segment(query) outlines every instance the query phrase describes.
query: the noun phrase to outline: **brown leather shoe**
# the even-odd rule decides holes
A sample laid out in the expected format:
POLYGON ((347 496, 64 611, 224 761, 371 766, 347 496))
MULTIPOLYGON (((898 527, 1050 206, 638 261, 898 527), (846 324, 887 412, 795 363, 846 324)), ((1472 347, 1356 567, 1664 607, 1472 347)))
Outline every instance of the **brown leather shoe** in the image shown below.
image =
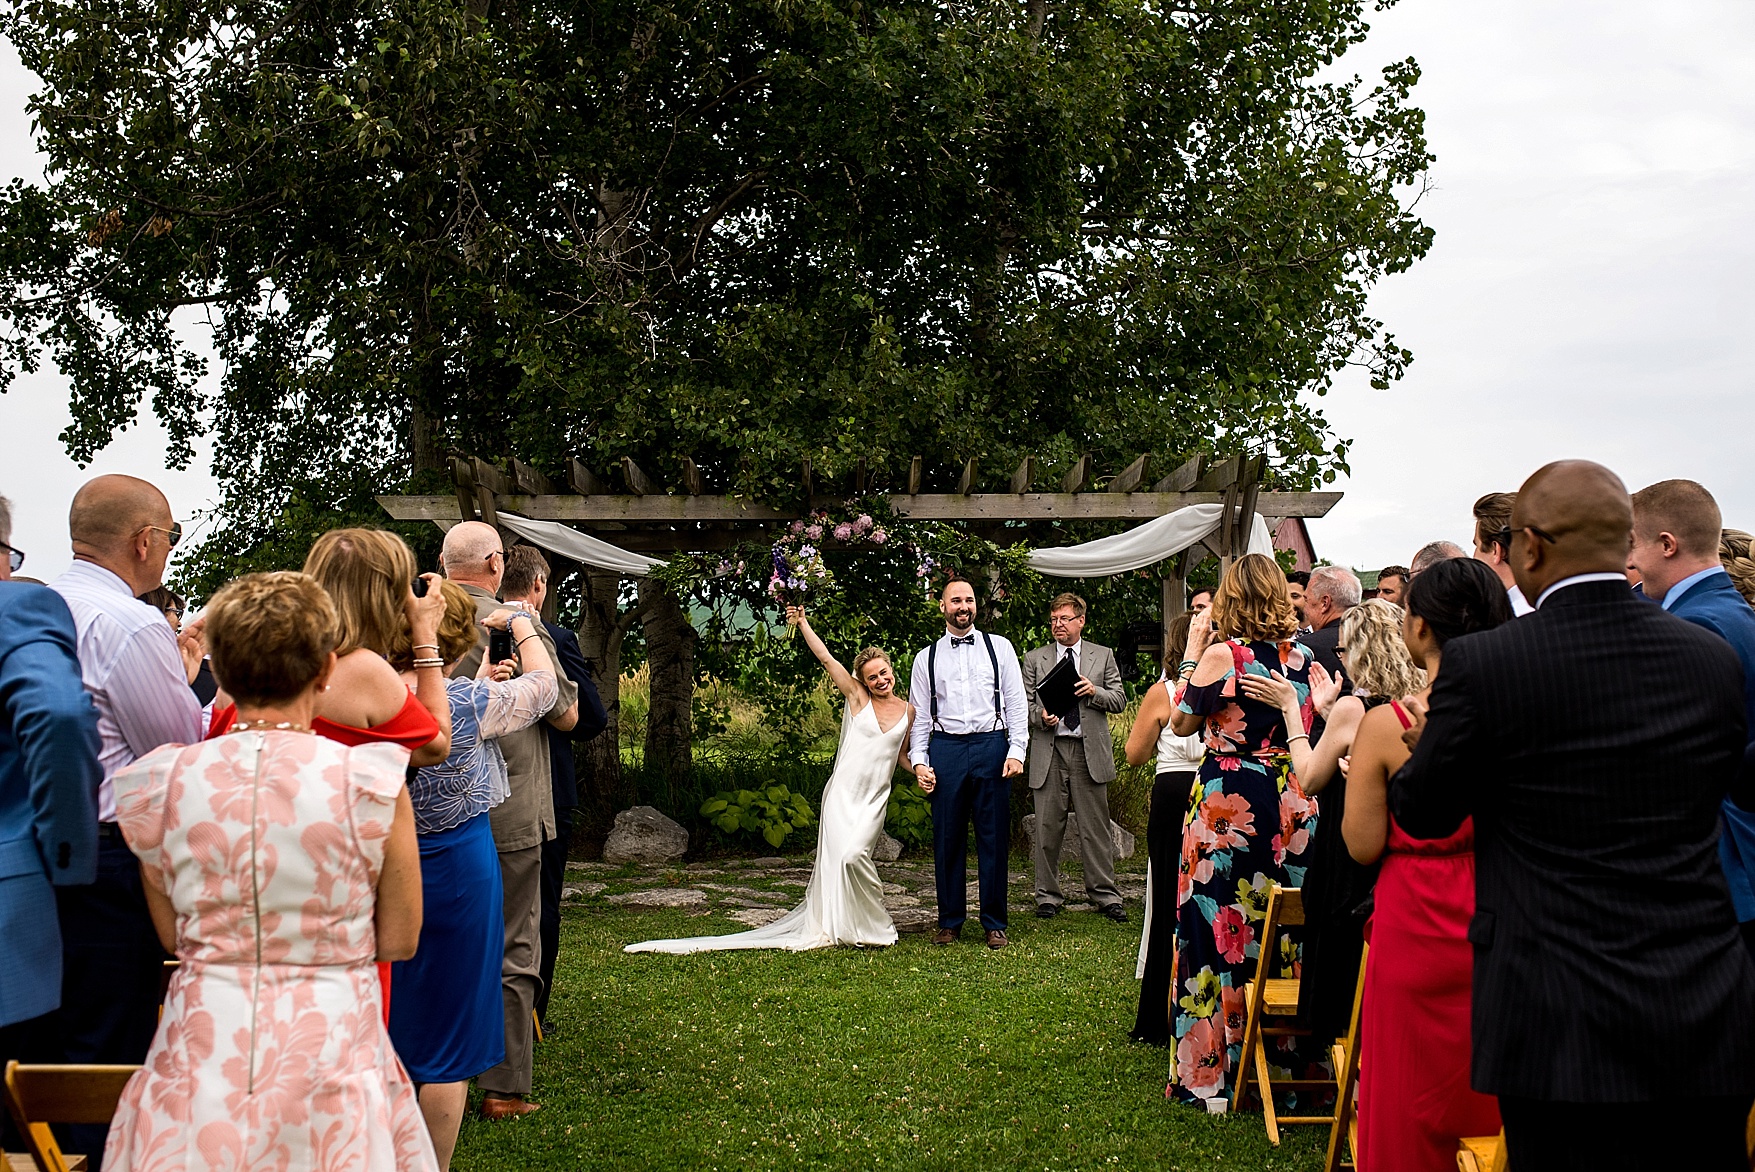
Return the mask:
POLYGON ((995 950, 1001 949, 1007 946, 1008 940, 1004 931, 991 930, 986 933, 986 943, 989 948, 995 950))
POLYGON ((956 942, 960 936, 960 929, 940 928, 934 935, 932 943, 938 946, 944 946, 956 942))
POLYGON ((527 1115, 540 1109, 540 1105, 526 1101, 522 1096, 503 1097, 485 1096, 480 1109, 482 1117, 492 1122, 527 1115))

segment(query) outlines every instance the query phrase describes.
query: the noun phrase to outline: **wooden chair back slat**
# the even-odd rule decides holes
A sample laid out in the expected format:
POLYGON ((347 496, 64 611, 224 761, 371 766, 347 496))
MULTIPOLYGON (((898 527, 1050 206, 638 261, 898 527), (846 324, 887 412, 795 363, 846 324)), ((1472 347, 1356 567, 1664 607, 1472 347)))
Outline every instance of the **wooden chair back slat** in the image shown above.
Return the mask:
POLYGON ((6 1106, 16 1126, 25 1139, 39 1172, 67 1172, 73 1164, 60 1148, 51 1131, 49 1124, 108 1124, 115 1114, 116 1106, 127 1081, 141 1067, 134 1065, 25 1065, 10 1060, 4 1074, 6 1106))

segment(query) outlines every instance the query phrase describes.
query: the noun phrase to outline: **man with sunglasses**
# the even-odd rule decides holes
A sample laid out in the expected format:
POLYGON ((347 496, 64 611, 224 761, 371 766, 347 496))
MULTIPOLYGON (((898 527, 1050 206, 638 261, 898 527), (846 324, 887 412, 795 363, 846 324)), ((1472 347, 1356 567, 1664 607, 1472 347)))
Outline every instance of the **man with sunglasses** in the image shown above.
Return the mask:
MULTIPOLYGON (((171 549, 182 535, 164 495, 155 486, 134 477, 110 475, 89 480, 76 494, 68 517, 74 564, 51 585, 71 610, 82 677, 97 709, 103 779, 97 790, 98 860, 96 881, 88 886, 64 888, 57 893, 64 958, 59 1061, 76 1063, 137 1063, 143 1060, 156 1028, 164 954, 147 911, 139 865, 119 831, 110 779, 122 767, 166 743, 196 743, 201 737, 200 711, 176 637, 162 614, 136 597, 160 586, 171 549)), ((75 1135, 76 1151, 101 1152, 104 1129, 95 1127, 93 1139, 75 1135)))
MULTIPOLYGON (((43 586, 9 582, 10 574, 22 565, 23 554, 11 546, 10 502, 0 496, 0 550, 12 556, 0 561, 0 1065, 11 1059, 30 1061, 53 1045, 53 1014, 62 996, 62 948, 54 888, 91 882, 96 860, 95 804, 98 779, 96 713, 80 681, 71 617, 63 600, 43 586)), ((0 1122, 0 1144, 17 1149, 18 1141, 0 1122)))

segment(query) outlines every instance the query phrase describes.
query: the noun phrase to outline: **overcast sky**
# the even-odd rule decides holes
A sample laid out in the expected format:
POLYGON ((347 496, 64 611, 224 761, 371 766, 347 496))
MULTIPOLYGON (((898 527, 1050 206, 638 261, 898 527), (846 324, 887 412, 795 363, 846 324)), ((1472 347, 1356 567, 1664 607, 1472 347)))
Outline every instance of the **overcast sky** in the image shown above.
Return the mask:
MULTIPOLYGON (((1420 209, 1438 235, 1429 258, 1378 288, 1373 310, 1417 357, 1407 377, 1385 393, 1350 379, 1325 401, 1339 432, 1355 440, 1344 502, 1310 529, 1321 556, 1366 568, 1407 560, 1418 545, 1440 536, 1467 543, 1469 504, 1483 492, 1510 489, 1548 459, 1580 455, 1608 463, 1634 488, 1668 476, 1699 479, 1717 495, 1729 524, 1755 530, 1755 292, 1755 8, 1748 0, 1581 1, 1541 4, 1495 0, 1401 0, 1345 62, 1360 73, 1411 54, 1425 71, 1414 100, 1427 111, 1435 187, 1420 209)), ((64 519, 73 490, 95 471, 129 471, 164 486, 179 517, 188 518, 214 496, 203 465, 185 474, 164 471, 162 435, 147 423, 122 436, 86 471, 66 459, 55 437, 67 420, 64 383, 52 373, 21 378, 0 401, 0 491, 15 501, 14 543, 31 554, 24 573, 51 578, 67 565, 64 519)), ((0 55, 0 176, 38 176, 22 105, 34 82, 5 45, 0 55)))

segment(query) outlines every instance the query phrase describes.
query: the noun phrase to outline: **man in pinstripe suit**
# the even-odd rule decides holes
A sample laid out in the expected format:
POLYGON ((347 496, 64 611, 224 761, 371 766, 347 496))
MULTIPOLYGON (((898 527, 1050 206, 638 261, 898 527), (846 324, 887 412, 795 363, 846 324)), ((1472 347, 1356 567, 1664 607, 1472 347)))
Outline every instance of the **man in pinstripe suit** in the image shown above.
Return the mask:
POLYGON ((1475 949, 1472 1085, 1500 1098, 1512 1167, 1528 1169, 1746 1168, 1742 1126, 1755 1095, 1755 967, 1743 947, 1717 851, 1721 800, 1755 803, 1738 776, 1745 739, 1741 665, 1722 639, 1634 598, 1625 582, 1633 508, 1623 484, 1608 469, 1581 460, 1543 467, 1522 486, 1513 513, 1510 556, 1517 583, 1538 609, 1525 619, 1448 643, 1426 716, 1409 731, 1415 754, 1393 780, 1389 802, 1400 826, 1413 837, 1444 837, 1472 815, 1476 832, 1477 912, 1468 932, 1475 949))

